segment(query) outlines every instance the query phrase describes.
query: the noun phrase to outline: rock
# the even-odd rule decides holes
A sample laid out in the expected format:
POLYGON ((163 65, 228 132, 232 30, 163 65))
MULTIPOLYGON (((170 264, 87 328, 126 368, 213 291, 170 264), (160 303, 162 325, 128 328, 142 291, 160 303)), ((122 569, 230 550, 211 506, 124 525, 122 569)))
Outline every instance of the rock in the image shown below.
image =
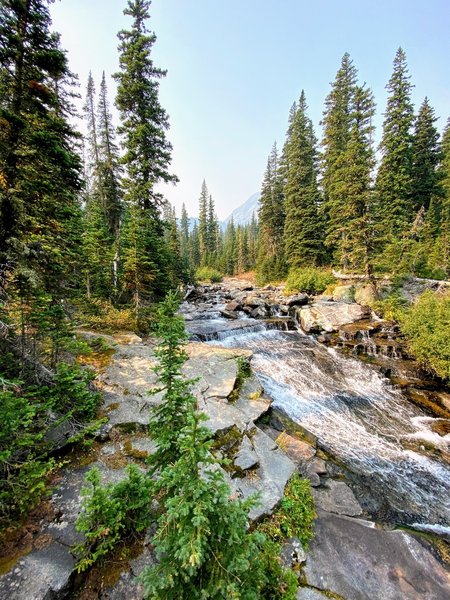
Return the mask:
POLYGON ((362 514, 362 510, 353 493, 347 484, 341 481, 329 480, 324 488, 316 489, 312 490, 312 495, 317 507, 328 512, 335 513, 341 515, 354 516, 358 516, 362 514))
POLYGON ((286 484, 295 472, 295 465, 262 430, 257 429, 252 439, 253 447, 259 459, 259 468, 252 472, 251 476, 247 476, 242 479, 231 479, 230 484, 237 494, 244 498, 256 493, 260 493, 259 505, 251 509, 249 515, 252 520, 256 520, 272 513, 283 497, 286 484))
POLYGON ((322 459, 318 457, 315 457, 308 463, 307 467, 308 471, 313 472, 319 475, 323 475, 327 474, 327 469, 326 462, 322 459))
POLYGON ((316 449, 311 445, 284 432, 279 435, 276 441, 277 445, 285 452, 294 463, 298 464, 312 458, 316 453, 316 449))
POLYGON ((367 306, 371 306, 379 297, 376 287, 372 284, 368 284, 366 285, 358 285, 355 291, 354 298, 355 302, 361 305, 367 306))
POLYGON ((47 600, 65 597, 69 584, 70 576, 75 564, 75 559, 71 554, 69 548, 58 543, 54 543, 49 546, 32 552, 18 561, 14 568, 0 578, 0 598, 11 600, 47 600))
POLYGON ((258 456, 253 449, 252 443, 245 434, 242 441, 241 446, 234 460, 234 465, 240 469, 244 471, 255 467, 259 465, 259 460, 258 456))
POLYGON ((348 304, 344 302, 323 302, 298 309, 299 318, 302 329, 306 332, 322 332, 320 331, 330 332, 338 330, 341 326, 358 321, 368 316, 368 308, 355 304, 348 304))
POLYGON ((307 584, 321 590, 327 590, 344 598, 354 600, 447 600, 450 596, 450 577, 431 552, 413 536, 403 531, 385 531, 377 529, 370 522, 319 512, 319 517, 316 523, 315 536, 310 544, 304 572, 307 584))
POLYGON ((283 544, 281 551, 280 558, 282 563, 285 567, 290 568, 295 565, 303 564, 306 560, 306 555, 301 542, 298 538, 294 537, 283 544))
POLYGON ((190 360, 185 364, 185 372, 187 376, 193 378, 197 377, 201 374, 200 382, 197 384, 196 389, 203 388, 203 395, 205 399, 212 398, 228 398, 234 388, 238 370, 236 359, 238 357, 243 357, 249 359, 252 354, 249 350, 229 349, 199 344, 189 344, 187 351, 190 360))
POLYGON ((220 314, 224 317, 228 319, 238 319, 239 317, 238 313, 230 310, 222 309, 220 312, 220 314))
POLYGON ((268 311, 265 305, 260 305, 255 308, 251 311, 250 316, 253 318, 264 318, 268 316, 268 311))
POLYGON ((298 600, 329 600, 330 596, 313 588, 303 587, 298 590, 296 598, 298 600))
POLYGON ((123 332, 125 333, 120 333, 116 334, 113 336, 115 341, 119 344, 125 344, 129 345, 140 344, 142 343, 142 338, 141 338, 134 333, 128 332, 123 332))
POLYGON ((245 305, 249 306, 253 308, 266 305, 266 300, 254 294, 250 294, 252 295, 248 295, 245 299, 245 305))
POLYGON ((302 293, 290 297, 286 299, 286 303, 288 307, 304 305, 308 303, 309 299, 308 295, 304 293, 302 293))
POLYGON ((235 300, 232 300, 225 305, 225 310, 228 311, 235 312, 241 310, 242 306, 242 305, 239 301, 235 300))
POLYGON ((333 301, 338 302, 353 303, 355 299, 355 287, 352 285, 339 285, 334 288, 332 295, 333 301))

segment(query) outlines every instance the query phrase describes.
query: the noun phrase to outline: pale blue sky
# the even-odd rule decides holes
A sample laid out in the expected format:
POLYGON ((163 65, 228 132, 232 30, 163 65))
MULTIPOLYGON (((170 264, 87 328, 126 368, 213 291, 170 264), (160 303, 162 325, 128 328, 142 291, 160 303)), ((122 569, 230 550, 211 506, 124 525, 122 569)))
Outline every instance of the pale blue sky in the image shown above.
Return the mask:
MULTIPOLYGON (((215 200, 219 217, 223 218, 260 188, 268 155, 274 140, 282 147, 289 109, 304 87, 317 136, 324 103, 344 52, 349 51, 361 78, 373 89, 377 103, 376 134, 379 140, 386 99, 385 86, 391 74, 393 58, 398 45, 405 49, 414 87, 413 98, 417 109, 426 94, 439 117, 438 128, 442 129, 450 112, 449 60, 450 56, 450 1, 441 0, 153 0, 148 25, 157 35, 153 56, 156 65, 169 71, 161 83, 160 100, 170 117, 169 137, 174 146, 172 169, 180 179, 180 184, 165 190, 166 197, 179 209, 184 201, 191 215, 196 215, 201 184, 204 177, 215 200)), ((61 33, 63 47, 68 51, 70 66, 79 76, 83 95, 89 70, 93 72, 98 87, 102 70, 109 76, 118 66, 116 31, 130 25, 130 19, 121 14, 127 0, 62 0, 51 7, 55 29, 61 33)), ((114 83, 109 77, 110 100, 114 98, 114 83)))

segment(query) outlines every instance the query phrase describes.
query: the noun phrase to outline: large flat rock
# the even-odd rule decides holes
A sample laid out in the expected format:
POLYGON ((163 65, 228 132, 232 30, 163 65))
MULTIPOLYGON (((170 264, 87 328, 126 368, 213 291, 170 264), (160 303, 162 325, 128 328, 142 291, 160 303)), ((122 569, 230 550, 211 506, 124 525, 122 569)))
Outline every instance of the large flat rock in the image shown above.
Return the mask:
POLYGON ((296 310, 302 328, 306 333, 319 331, 332 332, 338 330, 341 326, 355 322, 368 317, 368 309, 355 303, 351 304, 344 302, 323 302, 304 307, 296 310))
POLYGON ((296 466, 277 446, 272 439, 258 428, 251 439, 253 451, 258 458, 259 467, 244 478, 231 479, 230 484, 240 496, 246 498, 254 494, 259 494, 259 504, 250 510, 250 519, 255 520, 272 513, 283 497, 285 486, 296 470, 296 466))
POLYGON ((318 511, 315 536, 311 542, 304 571, 308 585, 321 590, 327 590, 348 600, 448 600, 450 596, 450 576, 429 550, 410 534, 403 531, 384 531, 376 528, 369 522, 318 511))
POLYGON ((311 490, 313 498, 317 507, 325 511, 342 515, 353 516, 360 516, 362 513, 362 509, 349 486, 344 481, 336 481, 329 479, 325 486, 311 490))

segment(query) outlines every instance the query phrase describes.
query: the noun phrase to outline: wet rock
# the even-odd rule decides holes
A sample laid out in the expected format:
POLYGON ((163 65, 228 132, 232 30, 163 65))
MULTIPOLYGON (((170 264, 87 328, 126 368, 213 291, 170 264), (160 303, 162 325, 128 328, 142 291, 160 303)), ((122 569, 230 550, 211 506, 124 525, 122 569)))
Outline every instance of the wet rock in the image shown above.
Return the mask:
POLYGON ((313 457, 316 453, 316 449, 311 445, 284 432, 279 435, 276 441, 277 445, 285 452, 294 463, 298 464, 302 462, 307 461, 313 457))
POLYGON ((348 304, 344 302, 323 302, 299 309, 300 325, 305 332, 322 332, 320 331, 330 332, 338 330, 343 325, 355 322, 368 316, 368 308, 355 304, 348 304))
POLYGON ((307 304, 309 300, 309 296, 305 293, 301 293, 287 298, 286 301, 287 306, 290 307, 297 306, 301 306, 307 304))
POLYGON ((242 306, 241 302, 240 302, 237 300, 232 300, 225 305, 225 310, 228 311, 235 312, 241 310, 242 306))
POLYGON ((259 459, 253 448, 253 446, 251 442, 247 436, 244 436, 239 450, 234 460, 234 465, 243 471, 248 470, 255 467, 259 465, 259 459))
POLYGON ((250 316, 253 318, 264 318, 268 316, 268 311, 265 305, 262 304, 251 311, 250 316))
POLYGON ((237 319, 239 318, 239 314, 237 312, 229 310, 224 309, 220 311, 220 314, 224 317, 228 319, 237 319))
POLYGON ((362 510, 353 493, 349 486, 345 483, 341 481, 328 480, 325 487, 312 490, 312 495, 317 507, 328 512, 335 513, 341 515, 354 516, 358 516, 362 514, 362 510))
POLYGON ((263 298, 257 295, 251 294, 253 295, 248 295, 245 299, 245 305, 255 308, 261 306, 265 306, 267 301, 263 298))
POLYGON ((375 528, 370 522, 319 512, 319 517, 316 523, 315 536, 310 544, 304 572, 308 585, 323 590, 327 590, 344 598, 354 600, 373 600, 377 598, 385 600, 447 600, 450 596, 450 578, 448 574, 428 549, 421 544, 414 536, 402 531, 383 531, 375 528))
POLYGON ((49 546, 32 552, 19 560, 13 569, 0 578, 0 597, 6 600, 47 600, 61 598, 65 596, 69 586, 70 576, 75 564, 75 560, 71 554, 69 548, 59 543, 54 543, 49 546))

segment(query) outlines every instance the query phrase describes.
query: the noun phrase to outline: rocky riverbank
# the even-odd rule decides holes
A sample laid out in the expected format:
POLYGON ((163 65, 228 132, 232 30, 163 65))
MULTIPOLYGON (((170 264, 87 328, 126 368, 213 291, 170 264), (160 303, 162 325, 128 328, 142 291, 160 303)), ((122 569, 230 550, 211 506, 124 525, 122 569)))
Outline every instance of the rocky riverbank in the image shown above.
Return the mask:
MULTIPOLYGON (((199 378, 194 391, 216 437, 216 449, 230 460, 227 476, 235 494, 245 497, 256 492, 260 493, 260 505, 251 513, 254 520, 271 513, 282 497, 286 482, 297 471, 310 480, 318 514, 315 537, 306 555, 294 538, 284 549, 283 560, 299 569, 301 575, 298 599, 311 600, 329 597, 351 600, 400 599, 442 600, 450 595, 450 578, 442 559, 446 551, 444 542, 440 542, 441 555, 425 537, 376 524, 372 516, 380 507, 371 506, 372 499, 356 487, 346 469, 320 448, 315 435, 271 408, 272 401, 248 366, 252 359, 252 351, 206 344, 199 340, 220 340, 242 328, 255 331, 260 327, 287 330, 297 326, 300 310, 307 308, 308 297, 301 295, 286 298, 280 290, 249 290, 240 283, 191 291, 190 301, 182 307, 194 342, 189 344, 186 375, 199 378)), ((77 451, 55 480, 52 498, 22 529, 23 543, 5 561, 4 573, 0 578, 0 597, 15 600, 36 600, 68 598, 114 600, 143 600, 142 590, 134 578, 152 560, 151 531, 105 570, 95 569, 86 579, 75 575, 71 547, 80 538, 74 526, 80 507, 80 494, 86 472, 93 464, 99 467, 104 481, 116 481, 123 477, 125 466, 132 461, 145 470, 145 459, 154 449, 148 428, 149 410, 160 398, 146 394, 155 385, 153 343, 132 334, 101 337, 111 346, 97 378, 97 385, 104 395, 102 414, 109 420, 101 429, 90 451, 77 451)), ((99 335, 82 332, 83 336, 99 335)))

